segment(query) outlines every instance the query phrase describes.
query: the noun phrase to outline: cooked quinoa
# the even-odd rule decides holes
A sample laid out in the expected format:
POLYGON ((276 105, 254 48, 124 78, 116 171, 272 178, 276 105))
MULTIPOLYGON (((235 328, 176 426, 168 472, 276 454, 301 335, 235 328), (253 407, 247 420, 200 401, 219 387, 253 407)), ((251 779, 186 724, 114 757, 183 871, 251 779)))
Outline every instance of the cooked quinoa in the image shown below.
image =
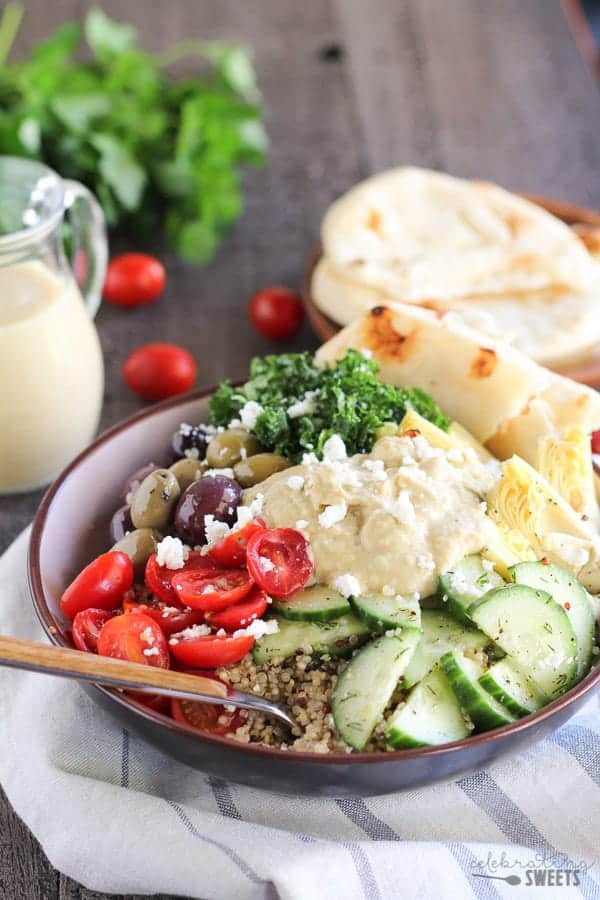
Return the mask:
MULTIPOLYGON (((246 722, 230 735, 240 742, 260 744, 278 749, 320 753, 337 752, 353 752, 337 733, 330 708, 331 696, 339 675, 348 664, 348 660, 322 658, 317 660, 300 651, 295 657, 263 665, 256 665, 250 654, 236 665, 217 669, 218 677, 240 690, 258 695, 287 706, 300 728, 291 733, 284 725, 258 712, 239 710, 246 722)), ((365 750, 387 750, 383 739, 386 718, 385 714, 365 750)), ((394 704, 390 702, 390 712, 394 704)))

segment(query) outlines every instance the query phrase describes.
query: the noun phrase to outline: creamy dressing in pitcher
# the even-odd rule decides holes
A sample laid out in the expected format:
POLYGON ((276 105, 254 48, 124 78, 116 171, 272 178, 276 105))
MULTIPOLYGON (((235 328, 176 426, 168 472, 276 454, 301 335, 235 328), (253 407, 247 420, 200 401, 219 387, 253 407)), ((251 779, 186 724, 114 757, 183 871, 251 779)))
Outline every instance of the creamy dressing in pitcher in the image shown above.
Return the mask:
POLYGON ((90 442, 97 428, 103 394, 103 363, 98 339, 74 280, 54 273, 40 261, 31 261, 0 269, 0 492, 32 488, 48 482, 81 450, 90 442))

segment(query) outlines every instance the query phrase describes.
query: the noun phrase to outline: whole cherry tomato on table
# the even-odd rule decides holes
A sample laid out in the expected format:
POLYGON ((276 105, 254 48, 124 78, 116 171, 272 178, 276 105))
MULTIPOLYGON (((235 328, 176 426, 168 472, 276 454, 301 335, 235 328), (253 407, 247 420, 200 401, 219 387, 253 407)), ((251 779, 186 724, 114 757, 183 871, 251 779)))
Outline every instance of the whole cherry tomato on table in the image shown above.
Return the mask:
POLYGON ((247 557, 248 571, 256 583, 267 593, 276 597, 288 597, 302 589, 305 585, 313 571, 313 565, 308 552, 309 544, 300 532, 291 528, 280 528, 278 529, 265 529, 257 532, 249 539, 247 547, 247 557))
POLYGON ((183 348, 167 343, 150 343, 136 349, 126 358, 122 371, 123 377, 128 387, 143 398, 149 400, 160 400, 189 391, 196 381, 197 368, 193 356, 183 348))
POLYGON ((164 267, 159 260, 152 256, 140 253, 125 253, 112 258, 108 265, 104 284, 103 293, 105 300, 114 305, 129 308, 145 305, 157 299, 164 289, 166 281, 166 275, 164 267))
POLYGON ((162 668, 169 668, 170 663, 169 650, 167 640, 160 627, 154 619, 142 613, 118 615, 112 618, 103 626, 98 639, 98 654, 101 655, 162 668))
POLYGON ((123 596, 132 586, 134 578, 134 568, 129 556, 119 551, 110 551, 99 556, 84 568, 64 592, 60 601, 61 611, 72 620, 80 611, 92 608, 107 610, 113 610, 120 605, 123 596))
POLYGON ((249 313, 252 324, 259 333, 273 340, 286 341, 293 337, 300 327, 304 316, 304 312, 301 300, 298 294, 287 288, 279 286, 271 286, 263 289, 252 297, 249 307, 249 313))

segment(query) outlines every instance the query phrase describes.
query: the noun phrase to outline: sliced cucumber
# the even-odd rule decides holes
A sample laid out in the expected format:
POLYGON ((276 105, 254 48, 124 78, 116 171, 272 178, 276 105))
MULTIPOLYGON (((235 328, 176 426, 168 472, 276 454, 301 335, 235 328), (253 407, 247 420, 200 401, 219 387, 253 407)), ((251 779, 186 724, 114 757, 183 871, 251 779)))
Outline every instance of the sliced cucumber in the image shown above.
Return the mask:
POLYGON ((518 717, 529 715, 544 706, 547 700, 542 693, 521 670, 516 662, 507 657, 495 663, 479 678, 479 682, 489 694, 501 703, 509 712, 518 717))
POLYGON ((440 661, 440 665, 450 684, 461 706, 471 720, 478 731, 485 731, 515 722, 515 718, 502 704, 489 695, 479 682, 480 677, 484 672, 484 667, 459 652, 451 651, 443 656, 440 661))
POLYGON ((302 650, 316 657, 327 655, 339 657, 346 656, 368 639, 370 633, 368 627, 351 613, 329 623, 295 622, 279 618, 279 631, 259 639, 252 650, 255 664, 271 663, 276 659, 284 659, 294 655, 298 650, 302 650))
POLYGON ((509 571, 514 582, 548 592, 560 606, 564 608, 571 623, 577 644, 577 670, 576 681, 580 680, 587 675, 591 667, 593 646, 595 635, 595 621, 589 596, 583 587, 568 570, 555 565, 546 565, 540 562, 524 562, 511 567, 509 571))
POLYGON ((577 648, 574 632, 566 612, 548 593, 522 585, 509 585, 491 591, 469 609, 469 615, 478 626, 511 657, 517 661, 527 676, 550 698, 554 698, 565 692, 574 682, 577 675, 576 656, 577 648))
POLYGON ((340 676, 332 693, 331 708, 336 728, 345 742, 354 749, 361 750, 365 747, 376 725, 380 719, 419 641, 420 633, 412 628, 386 636, 382 636, 362 649, 352 660, 340 676))
POLYGON ((405 703, 400 704, 389 721, 386 733, 386 741, 392 747, 400 749, 444 744, 464 739, 471 733, 472 727, 465 717, 456 697, 440 667, 436 665, 412 691, 405 703))
POLYGON ((402 628, 413 628, 420 629, 421 611, 418 600, 414 600, 380 594, 368 594, 351 598, 351 605, 358 616, 374 631, 383 633, 391 629, 402 628))
POLYGON ((466 557, 451 569, 440 576, 438 589, 447 606, 449 612, 459 621, 470 625, 470 620, 467 613, 469 607, 491 589, 504 585, 504 580, 493 569, 489 563, 485 565, 480 554, 473 554, 466 557))
POLYGON ((454 649, 469 652, 483 651, 491 642, 486 635, 472 627, 468 629, 457 623, 453 617, 442 611, 423 609, 421 615, 422 638, 404 674, 403 685, 408 688, 422 680, 445 653, 454 649))
POLYGON ((350 612, 350 603, 344 596, 334 589, 321 585, 316 585, 305 589, 287 599, 274 599, 272 607, 273 611, 287 619, 301 621, 314 621, 325 622, 330 621, 350 612))

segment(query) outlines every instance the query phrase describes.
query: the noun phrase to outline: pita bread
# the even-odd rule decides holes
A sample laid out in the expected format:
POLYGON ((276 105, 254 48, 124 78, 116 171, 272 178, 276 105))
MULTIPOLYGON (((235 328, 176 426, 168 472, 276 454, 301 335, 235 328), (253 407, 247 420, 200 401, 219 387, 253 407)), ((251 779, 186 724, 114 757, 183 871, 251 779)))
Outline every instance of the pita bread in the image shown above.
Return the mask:
POLYGON ((407 302, 420 302, 424 298, 443 301, 477 295, 507 294, 560 288, 577 291, 592 290, 599 280, 599 271, 581 241, 568 226, 536 205, 490 183, 461 180, 441 173, 415 168, 396 168, 360 183, 332 205, 325 216, 321 230, 325 256, 341 274, 356 283, 388 293, 392 297, 407 302))
POLYGON ((447 415, 467 428, 476 438, 502 460, 516 453, 535 466, 538 437, 558 432, 567 425, 578 424, 590 432, 600 427, 600 395, 591 389, 567 379, 540 366, 513 347, 493 340, 456 320, 454 314, 442 313, 400 304, 389 304, 374 309, 345 328, 318 350, 317 358, 323 365, 340 358, 349 347, 369 350, 380 366, 382 379, 398 386, 417 386, 431 394, 447 415))
MULTIPOLYGON (((577 294, 567 291, 549 291, 510 295, 497 295, 450 301, 421 300, 416 305, 442 312, 453 310, 459 320, 493 338, 505 340, 540 363, 556 368, 583 362, 593 355, 600 341, 600 289, 597 295, 577 294)), ((311 292, 314 302, 328 316, 341 325, 346 325, 375 306, 395 301, 387 292, 355 281, 338 271, 329 259, 321 257, 312 275, 311 292)))

